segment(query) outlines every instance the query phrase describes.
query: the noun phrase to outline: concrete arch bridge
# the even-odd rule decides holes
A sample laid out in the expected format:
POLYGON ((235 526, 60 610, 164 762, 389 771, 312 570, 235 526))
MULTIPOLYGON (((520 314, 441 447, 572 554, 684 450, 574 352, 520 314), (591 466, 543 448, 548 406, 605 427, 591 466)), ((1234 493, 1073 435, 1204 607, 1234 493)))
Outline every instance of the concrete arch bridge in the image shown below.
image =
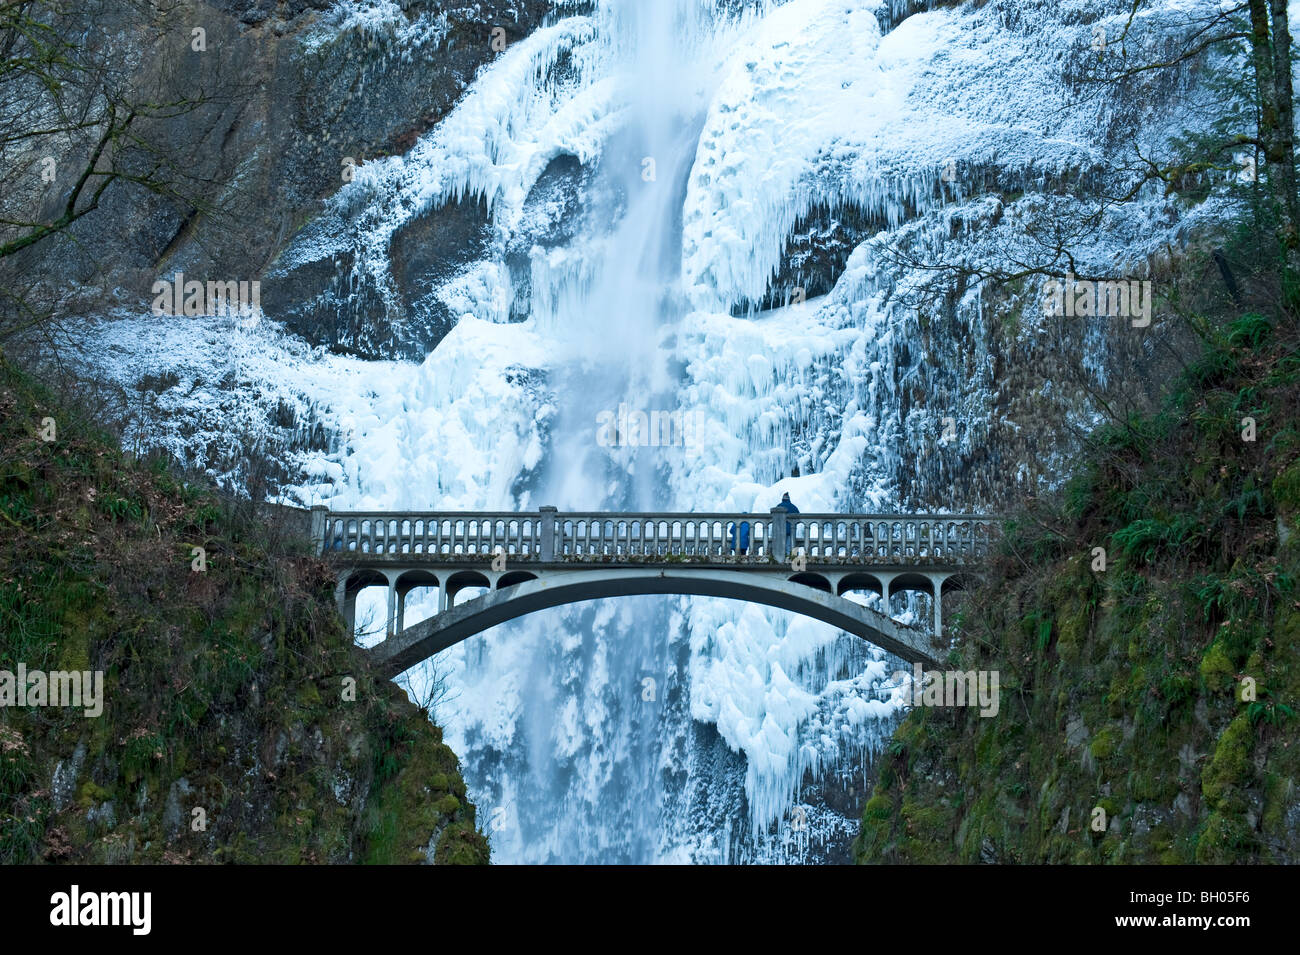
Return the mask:
POLYGON ((646 594, 686 594, 746 600, 804 614, 863 638, 909 661, 935 666, 942 655, 942 595, 965 587, 976 575, 998 533, 997 519, 973 515, 901 515, 791 514, 777 507, 767 514, 561 512, 546 506, 535 512, 332 512, 313 508, 310 525, 319 553, 337 566, 337 600, 349 627, 354 627, 357 594, 376 585, 387 589, 386 639, 368 651, 383 671, 392 677, 434 654, 497 624, 543 609, 596 598, 646 594), (846 596, 874 592, 887 609, 892 594, 911 591, 929 594, 934 612, 929 628, 909 626, 846 596), (438 588, 437 613, 409 627, 405 624, 406 599, 414 589, 438 588), (487 591, 457 604, 457 595, 473 587, 487 591))

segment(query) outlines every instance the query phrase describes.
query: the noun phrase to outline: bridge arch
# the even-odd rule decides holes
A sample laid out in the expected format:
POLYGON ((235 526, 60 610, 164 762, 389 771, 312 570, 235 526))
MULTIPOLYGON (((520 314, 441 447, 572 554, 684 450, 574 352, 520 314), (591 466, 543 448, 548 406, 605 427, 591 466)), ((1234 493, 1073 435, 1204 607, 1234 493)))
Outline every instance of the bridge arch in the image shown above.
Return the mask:
POLYGON ((890 595, 902 592, 920 592, 933 597, 936 589, 935 581, 930 575, 922 572, 903 572, 893 576, 890 582, 890 595))
POLYGON ((486 573, 476 570, 459 570, 446 575, 445 587, 452 592, 469 587, 476 587, 491 588, 491 581, 486 573))
POLYGON ((883 585, 879 576, 871 573, 856 572, 843 575, 836 585, 836 593, 841 596, 850 591, 864 591, 873 593, 883 597, 883 585))
POLYGON ((356 568, 340 575, 336 590, 336 598, 349 632, 356 628, 356 606, 357 598, 361 591, 370 587, 385 587, 391 591, 391 582, 388 575, 379 570, 368 568, 356 568))
POLYGON ((430 571, 421 569, 403 571, 398 575, 393 583, 393 589, 396 597, 395 618, 392 629, 398 633, 405 627, 406 606, 407 600, 412 591, 424 588, 440 588, 440 582, 436 574, 430 571))
POLYGON ((830 582, 825 576, 815 573, 803 572, 789 577, 790 582, 813 588, 828 593, 836 593, 830 582))
POLYGON ((958 571, 947 575, 943 581, 941 592, 945 594, 955 591, 964 591, 978 582, 979 578, 976 574, 958 571))
POLYGON ((496 589, 503 589, 532 580, 538 579, 537 575, 531 572, 525 571, 514 571, 503 573, 497 582, 496 589))
POLYGON ((443 585, 443 590, 440 600, 440 610, 444 611, 454 607, 456 596, 463 590, 470 588, 479 588, 492 589, 493 583, 488 574, 475 570, 458 570, 447 575, 443 585))
POLYGON ((834 595, 827 581, 826 591, 778 576, 719 570, 602 569, 559 571, 545 578, 529 580, 504 589, 495 589, 395 634, 369 651, 386 675, 394 676, 435 654, 499 624, 541 610, 601 598, 638 595, 693 595, 742 600, 776 607, 817 619, 871 642, 911 662, 934 664, 937 656, 928 635, 896 622, 880 613, 834 595))
POLYGON ((399 591, 407 591, 421 587, 438 587, 440 583, 437 575, 430 571, 417 569, 404 571, 398 577, 395 584, 399 591))

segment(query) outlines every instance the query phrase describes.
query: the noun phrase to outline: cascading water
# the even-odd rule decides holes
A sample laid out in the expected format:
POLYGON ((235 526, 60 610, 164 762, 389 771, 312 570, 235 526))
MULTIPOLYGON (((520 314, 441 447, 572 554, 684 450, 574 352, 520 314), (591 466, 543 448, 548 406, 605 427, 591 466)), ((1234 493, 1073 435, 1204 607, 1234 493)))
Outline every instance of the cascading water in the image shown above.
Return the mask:
MULTIPOLYGON (((700 0, 672 0, 651 4, 622 0, 607 7, 613 45, 627 56, 628 72, 620 78, 631 93, 626 126, 605 149, 594 186, 590 222, 615 222, 612 233, 596 242, 594 274, 575 284, 563 276, 543 297, 553 305, 551 314, 536 318, 566 358, 551 375, 559 410, 551 427, 552 450, 541 467, 540 495, 563 509, 657 509, 667 505, 665 486, 656 484, 654 470, 606 453, 596 439, 594 408, 615 412, 623 405, 647 410, 677 391, 670 374, 670 348, 685 308, 680 291, 681 205, 699 131, 698 90, 689 83, 699 72, 680 36, 699 36, 700 0)), ((619 435, 612 448, 624 446, 629 435, 619 435)))
MULTIPOLYGON (((702 39, 709 9, 698 0, 646 3, 622 0, 601 9, 609 44, 625 65, 615 77, 628 92, 625 122, 602 151, 587 217, 594 231, 586 236, 587 268, 546 276, 553 284, 538 296, 550 309, 533 317, 559 354, 549 374, 557 411, 550 419, 549 450, 534 476, 535 498, 567 510, 661 510, 675 507, 669 475, 685 450, 644 446, 649 435, 613 431, 614 441, 598 441, 598 413, 680 411, 674 350, 679 326, 687 310, 680 283, 682 207, 712 68, 684 38, 702 39), (596 223, 613 223, 603 236, 596 223)), ((467 777, 482 805, 494 807, 492 837, 497 859, 504 861, 646 862, 660 858, 666 844, 665 745, 683 734, 689 689, 682 666, 683 632, 675 600, 637 598, 539 615, 490 637, 489 663, 471 668, 461 693, 492 696, 503 675, 498 666, 528 672, 511 738, 525 745, 512 750, 472 728, 464 735, 467 777)))
MULTIPOLYGON (((442 710, 476 801, 487 812, 495 856, 500 861, 642 862, 668 858, 714 861, 756 857, 768 825, 789 811, 804 763, 786 757, 797 745, 788 726, 762 719, 757 732, 782 737, 761 774, 780 778, 770 792, 745 791, 746 764, 715 731, 694 721, 692 696, 714 681, 695 627, 737 628, 737 608, 704 601, 635 598, 551 612, 499 628, 462 654, 467 664, 456 673, 457 703, 442 710)), ((555 352, 548 375, 555 411, 548 417, 548 449, 521 492, 527 499, 569 510, 638 510, 708 508, 734 502, 681 495, 681 480, 700 460, 693 447, 646 445, 653 435, 615 432, 615 442, 598 441, 599 414, 697 411, 681 405, 685 382, 678 342, 691 311, 681 285, 683 206, 707 106, 722 73, 713 32, 740 28, 701 0, 648 4, 625 0, 600 7, 601 33, 617 64, 609 76, 626 94, 622 123, 603 147, 589 193, 583 237, 570 247, 567 269, 533 269, 533 322, 555 352)), ((848 646, 819 650, 806 664, 793 652, 771 701, 799 698, 781 721, 816 712, 815 694, 794 685, 862 677, 871 652, 847 640, 848 646)), ((748 624, 780 640, 787 620, 750 608, 748 624)), ((836 643, 825 627, 805 621, 800 627, 815 646, 836 643)), ((797 848, 807 848, 807 812, 796 820, 797 848)), ((860 757, 875 733, 859 734, 854 746, 860 757)), ((778 839, 765 853, 778 859, 788 848, 778 839)))

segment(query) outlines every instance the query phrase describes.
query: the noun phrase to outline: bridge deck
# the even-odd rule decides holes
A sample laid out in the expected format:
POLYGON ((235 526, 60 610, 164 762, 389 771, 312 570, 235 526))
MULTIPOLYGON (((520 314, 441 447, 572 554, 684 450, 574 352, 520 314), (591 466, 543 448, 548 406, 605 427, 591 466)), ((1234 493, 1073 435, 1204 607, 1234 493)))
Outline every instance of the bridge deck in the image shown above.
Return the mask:
POLYGON ((897 515, 790 514, 778 509, 768 514, 563 512, 545 507, 537 512, 313 512, 313 535, 323 556, 348 562, 413 564, 479 562, 504 554, 511 565, 625 562, 661 564, 771 565, 801 555, 811 564, 888 566, 938 565, 956 567, 981 563, 997 533, 996 519, 974 515, 897 515))

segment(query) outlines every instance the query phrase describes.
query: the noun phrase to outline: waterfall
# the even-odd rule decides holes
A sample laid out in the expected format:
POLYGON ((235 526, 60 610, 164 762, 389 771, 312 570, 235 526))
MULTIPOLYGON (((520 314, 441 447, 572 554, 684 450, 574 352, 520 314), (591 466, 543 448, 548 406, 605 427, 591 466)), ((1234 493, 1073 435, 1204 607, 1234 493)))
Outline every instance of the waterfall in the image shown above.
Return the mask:
MULTIPOLYGON (((972 453, 990 447, 999 422, 992 339, 974 283, 941 315, 920 315, 904 295, 930 277, 883 254, 881 238, 990 263, 1031 258, 1023 226, 1106 149, 1131 146, 1116 130, 1139 129, 1145 154, 1178 126, 1172 98, 1151 95, 1064 109, 1094 28, 1072 8, 1039 0, 934 5, 883 0, 601 0, 573 5, 481 69, 454 109, 403 155, 367 162, 280 258, 277 268, 336 272, 339 293, 398 310, 393 245, 414 222, 464 199, 489 213, 485 245, 457 276, 429 292, 454 310, 455 324, 421 364, 365 362, 253 336, 240 348, 246 376, 274 399, 327 410, 340 447, 298 453, 295 499, 345 509, 478 510, 657 509, 766 512, 787 490, 804 511, 978 507, 990 485, 1003 494, 1060 471, 1070 444, 986 463, 1009 474, 975 482, 972 453), (856 217, 852 244, 819 295, 791 296, 788 242, 816 209, 856 217), (688 444, 630 444, 629 413, 680 412, 696 424, 688 444), (934 443, 948 417, 960 436, 950 449, 934 443), (978 169, 997 189, 947 174, 978 169)), ((855 834, 869 766, 903 706, 895 660, 818 622, 749 604, 714 599, 641 597, 573 605, 504 624, 442 654, 410 675, 417 694, 439 673, 451 691, 438 710, 499 862, 777 861, 834 858, 855 834)), ((1075 250, 1078 271, 1105 275, 1184 237, 1215 205, 1182 210, 1158 194, 1108 210, 1106 223, 1075 250)), ((191 366, 184 385, 223 380, 213 345, 179 324, 138 334, 119 323, 111 359, 144 340, 191 366)), ((1029 286, 1002 309, 1017 320, 1004 353, 1031 366, 1046 335, 1029 286)), ((1069 389, 1050 379, 1032 385, 1035 419, 1086 421, 1069 389)), ((1147 5, 1143 16, 1178 29, 1181 0, 1147 5)), ((1130 3, 1095 1, 1096 13, 1122 29, 1130 3)), ((1086 358, 1101 372, 1109 331, 1092 330, 1086 358)), ((215 416, 203 389, 192 400, 176 394, 199 422, 215 416)), ((194 443, 180 426, 162 442, 190 461, 194 443)), ((434 598, 412 593, 407 622, 433 612, 434 598)))
MULTIPOLYGON (((841 466, 807 478, 790 477, 786 404, 804 401, 811 361, 826 362, 845 346, 809 305, 782 309, 761 320, 731 319, 723 303, 735 294, 699 274, 709 237, 700 227, 710 181, 722 185, 735 160, 698 162, 703 134, 716 155, 731 106, 716 97, 746 69, 748 44, 789 29, 790 15, 774 4, 726 5, 703 0, 604 0, 588 18, 570 18, 538 32, 480 79, 462 107, 405 158, 367 170, 341 204, 356 210, 358 279, 386 268, 385 247, 403 221, 444 199, 478 194, 492 207, 501 250, 527 222, 528 193, 554 155, 573 149, 592 169, 579 228, 567 244, 529 249, 530 314, 510 331, 521 356, 543 349, 546 380, 529 423, 513 418, 512 442, 493 453, 490 423, 472 441, 495 472, 507 466, 502 450, 522 443, 531 447, 508 499, 485 497, 481 480, 462 478, 467 493, 448 494, 452 454, 438 455, 438 481, 403 467, 406 483, 387 476, 365 496, 344 494, 341 503, 473 508, 557 506, 562 510, 766 510, 788 489, 808 508, 831 510, 862 439, 849 428, 841 466), (698 422, 688 442, 650 445, 622 422, 658 411, 698 422), (614 420, 613 441, 600 440, 600 416, 614 420), (692 277, 687 289, 683 267, 689 233, 692 277), (582 69, 552 71, 562 58, 582 69)), ((879 689, 891 668, 883 653, 817 622, 727 600, 639 597, 555 609, 499 626, 410 674, 417 693, 437 672, 453 689, 439 712, 499 862, 781 861, 846 847, 854 832, 870 755, 888 735, 902 692, 879 689), (832 781, 849 796, 837 811, 820 800, 798 805, 808 781, 832 781)), ((473 310, 421 368, 401 411, 402 429, 429 434, 428 416, 485 419, 465 364, 483 363, 504 341, 473 310)), ((843 28, 845 15, 870 44, 880 31, 862 3, 812 5, 823 35, 843 28)), ((433 610, 412 595, 408 622, 433 610)))
MULTIPOLYGON (((548 305, 532 317, 558 355, 549 372, 557 412, 550 418, 549 447, 535 477, 536 499, 566 510, 673 509, 670 474, 685 450, 645 446, 645 436, 614 430, 615 442, 597 441, 598 418, 630 407, 633 415, 680 411, 673 350, 687 308, 681 289, 682 206, 702 121, 710 67, 702 24, 711 12, 698 0, 646 3, 622 0, 606 4, 600 12, 607 41, 623 61, 615 77, 628 93, 624 123, 604 147, 591 191, 589 222, 611 224, 584 237, 579 253, 588 260, 583 268, 538 276, 537 298, 548 305)), ((458 737, 475 797, 497 812, 489 829, 498 861, 650 862, 677 848, 667 839, 666 744, 686 745, 690 725, 682 601, 642 597, 553 611, 499 629, 466 678, 462 697, 491 697, 522 670, 529 678, 518 683, 519 712, 506 739, 492 739, 481 721, 458 737)))
MULTIPOLYGON (((626 56, 626 74, 620 78, 630 94, 624 127, 604 149, 593 189, 592 221, 615 222, 609 235, 595 239, 593 272, 578 283, 551 276, 558 286, 542 292, 551 312, 536 318, 564 359, 552 372, 558 410, 551 432, 552 448, 543 465, 539 496, 565 510, 620 509, 649 510, 668 506, 666 488, 656 484, 654 468, 638 465, 631 455, 608 454, 596 441, 597 411, 615 415, 622 406, 648 413, 661 402, 673 401, 678 382, 670 379, 669 351, 684 310, 680 287, 681 209, 700 124, 691 49, 678 38, 699 35, 700 0, 669 0, 651 4, 620 0, 605 7, 612 45, 626 56)), ((628 434, 619 434, 611 449, 627 446, 628 434)))
MULTIPOLYGON (((430 667, 450 676, 455 701, 439 709, 500 862, 645 862, 666 859, 713 861, 780 857, 791 849, 768 829, 789 814, 805 770, 822 770, 821 759, 847 726, 821 692, 839 701, 883 676, 883 656, 808 620, 792 624, 777 612, 718 601, 642 597, 557 609, 507 624, 447 653, 430 667), (715 631, 733 655, 753 637, 766 644, 743 662, 714 660, 698 634, 715 631), (774 686, 729 684, 736 663, 750 673, 769 672, 774 686), (794 723, 817 728, 816 742, 800 746, 794 723), (773 709, 751 729, 747 709, 773 709), (727 724, 732 740, 718 733, 717 723, 727 724), (726 713, 707 712, 731 700, 726 713)), ((540 408, 542 452, 517 490, 520 505, 554 504, 563 510, 710 509, 739 505, 736 500, 683 489, 683 480, 708 461, 704 435, 688 435, 702 447, 647 446, 646 434, 626 433, 620 412, 678 414, 705 421, 718 440, 717 407, 682 400, 693 393, 683 346, 704 316, 694 311, 682 286, 684 203, 712 96, 728 67, 726 52, 753 24, 762 4, 734 16, 703 0, 655 3, 609 0, 594 11, 590 33, 563 23, 551 29, 601 47, 576 54, 592 68, 570 96, 602 101, 616 87, 618 124, 607 130, 596 153, 581 233, 561 251, 532 251, 532 310, 526 325, 549 352, 547 401, 540 408), (599 441, 600 415, 615 419, 614 441, 599 441)), ((456 168, 447 148, 417 152, 385 180, 380 169, 370 190, 389 201, 404 183, 418 182, 426 195, 434 167, 456 168)), ((526 189, 481 169, 436 183, 446 195, 480 187, 504 223, 526 189)), ((850 750, 861 759, 882 732, 867 725, 894 711, 894 704, 874 700, 857 714, 850 750)), ((498 166, 522 152, 517 141, 495 145, 498 166)), ((393 214, 372 213, 379 234, 391 233, 393 214)), ((818 824, 796 825, 798 851, 818 824)), ((431 609, 412 600, 408 620, 431 609)), ((502 506, 504 502, 483 500, 467 506, 502 506)), ((415 687, 430 677, 416 672, 415 687)))

